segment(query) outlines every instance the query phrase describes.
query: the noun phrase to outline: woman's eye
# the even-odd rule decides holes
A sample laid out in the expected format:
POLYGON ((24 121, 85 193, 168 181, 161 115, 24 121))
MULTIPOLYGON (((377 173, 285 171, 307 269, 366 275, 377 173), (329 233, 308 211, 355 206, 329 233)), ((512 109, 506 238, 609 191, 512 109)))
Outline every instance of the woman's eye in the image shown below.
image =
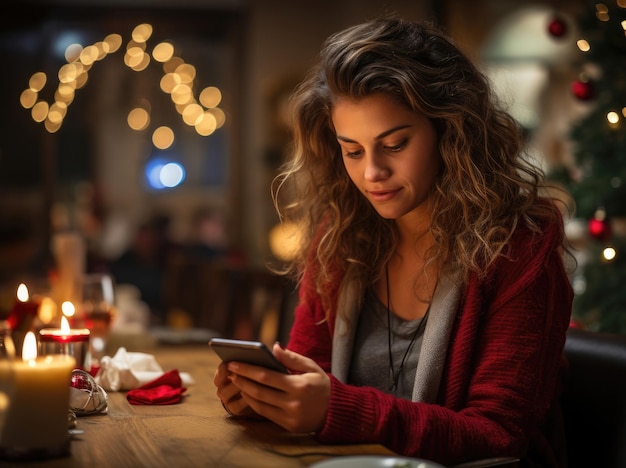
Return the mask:
POLYGON ((362 150, 357 150, 355 151, 345 151, 344 156, 345 157, 350 158, 354 158, 358 157, 362 154, 362 150))
POLYGON ((396 152, 401 150, 406 146, 407 142, 406 138, 399 143, 397 145, 393 145, 385 146, 385 149, 390 150, 388 151, 396 152))

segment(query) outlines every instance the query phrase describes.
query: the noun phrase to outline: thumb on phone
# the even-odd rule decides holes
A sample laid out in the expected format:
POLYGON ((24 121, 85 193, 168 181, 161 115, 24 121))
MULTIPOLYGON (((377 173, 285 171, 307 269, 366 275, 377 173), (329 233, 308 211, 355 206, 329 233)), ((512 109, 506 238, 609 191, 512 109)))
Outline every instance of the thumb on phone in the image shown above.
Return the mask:
POLYGON ((284 348, 278 341, 273 344, 272 352, 280 362, 293 372, 297 373, 316 372, 324 372, 320 366, 311 359, 302 355, 284 348))

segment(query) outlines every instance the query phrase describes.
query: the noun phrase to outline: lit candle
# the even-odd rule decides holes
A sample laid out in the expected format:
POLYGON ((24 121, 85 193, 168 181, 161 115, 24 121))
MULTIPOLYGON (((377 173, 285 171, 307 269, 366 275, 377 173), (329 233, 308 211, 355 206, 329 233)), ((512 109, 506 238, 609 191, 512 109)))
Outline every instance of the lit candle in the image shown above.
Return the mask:
POLYGON ((36 337, 33 332, 28 332, 24 340, 22 359, 13 361, 7 366, 0 367, 0 379, 7 388, 8 404, 6 411, 4 425, 0 434, 0 458, 22 459, 49 458, 69 454, 70 444, 68 429, 68 418, 71 376, 76 363, 74 357, 63 355, 52 355, 38 358, 36 337))
POLYGON ((68 355, 74 357, 78 366, 85 370, 90 371, 89 347, 90 331, 87 329, 71 329, 67 318, 62 315, 61 322, 61 327, 56 329, 50 328, 45 328, 40 331, 40 341, 41 351, 42 355, 59 354, 68 355))

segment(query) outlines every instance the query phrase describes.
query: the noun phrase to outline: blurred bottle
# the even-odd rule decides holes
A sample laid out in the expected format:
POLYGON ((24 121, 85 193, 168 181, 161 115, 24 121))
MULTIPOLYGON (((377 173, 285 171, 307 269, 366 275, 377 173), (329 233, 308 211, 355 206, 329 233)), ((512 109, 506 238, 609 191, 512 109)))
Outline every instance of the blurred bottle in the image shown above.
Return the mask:
POLYGON ((7 321, 3 320, 4 321, 0 321, 0 360, 10 359, 14 359, 16 355, 14 343, 12 337, 12 331, 7 321))

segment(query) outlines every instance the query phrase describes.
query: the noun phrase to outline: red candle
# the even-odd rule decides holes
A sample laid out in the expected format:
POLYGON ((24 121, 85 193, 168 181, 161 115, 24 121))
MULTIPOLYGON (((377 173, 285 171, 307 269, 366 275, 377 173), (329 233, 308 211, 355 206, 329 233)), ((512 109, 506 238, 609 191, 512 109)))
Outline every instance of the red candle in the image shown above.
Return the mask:
POLYGON ((77 366, 85 370, 90 371, 91 364, 90 363, 89 347, 90 331, 87 329, 71 329, 67 319, 64 315, 61 320, 61 328, 56 329, 46 328, 40 330, 40 344, 43 355, 58 354, 63 354, 71 356, 76 359, 77 366))
POLYGON ((25 332, 31 329, 33 323, 38 313, 40 301, 31 299, 26 285, 22 283, 19 286, 17 290, 17 298, 13 306, 7 319, 10 328, 14 331, 25 332))

